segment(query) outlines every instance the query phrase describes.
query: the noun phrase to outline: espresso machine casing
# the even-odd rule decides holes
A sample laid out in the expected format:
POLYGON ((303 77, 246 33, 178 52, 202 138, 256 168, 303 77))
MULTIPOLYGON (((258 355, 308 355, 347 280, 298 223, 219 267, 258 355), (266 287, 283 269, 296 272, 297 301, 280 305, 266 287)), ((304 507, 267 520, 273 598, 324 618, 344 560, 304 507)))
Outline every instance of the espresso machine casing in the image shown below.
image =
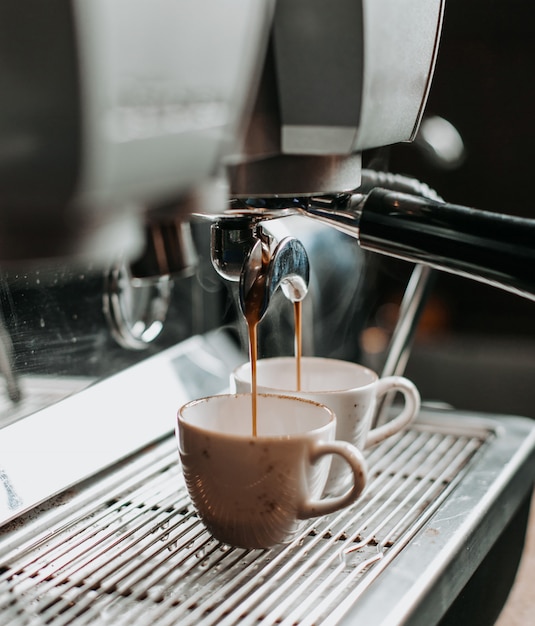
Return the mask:
POLYGON ((46 5, 30 0, 19 6, 3 1, 0 6, 1 52, 0 80, 3 96, 0 105, 0 253, 3 264, 45 258, 81 259, 104 267, 121 254, 130 260, 140 255, 144 246, 143 217, 150 210, 172 203, 174 217, 190 216, 179 201, 193 190, 203 189, 202 208, 207 212, 223 210, 227 189, 213 185, 213 193, 207 194, 226 154, 235 151, 259 64, 263 58, 267 31, 273 8, 272 1, 180 1, 167 0, 124 2, 54 0, 46 5))
POLYGON ((319 0, 279 1, 276 6, 271 39, 258 93, 238 162, 229 167, 231 195, 244 197, 297 196, 318 193, 336 193, 356 189, 360 183, 361 154, 363 150, 414 139, 426 102, 437 53, 444 3, 336 0, 327 5, 319 0))

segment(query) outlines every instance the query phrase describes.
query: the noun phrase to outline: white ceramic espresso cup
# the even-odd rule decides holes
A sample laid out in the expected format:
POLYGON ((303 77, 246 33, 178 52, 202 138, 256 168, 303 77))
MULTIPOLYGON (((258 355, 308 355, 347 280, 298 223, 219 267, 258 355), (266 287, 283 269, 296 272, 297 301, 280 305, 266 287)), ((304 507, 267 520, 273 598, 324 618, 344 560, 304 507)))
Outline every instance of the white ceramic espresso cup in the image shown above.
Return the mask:
POLYGON ((347 442, 335 441, 336 419, 332 411, 323 405, 299 398, 276 395, 257 395, 257 434, 252 436, 252 402, 250 394, 208 396, 185 405, 178 411, 177 430, 178 447, 187 490, 204 524, 216 539, 233 546, 249 548, 266 548, 290 541, 300 530, 306 519, 331 513, 353 503, 366 486, 366 464, 361 453, 347 442), (342 496, 321 498, 325 487, 332 455, 341 456, 353 477, 353 484, 342 496))
MULTIPOLYGON (((317 357, 301 357, 301 390, 297 391, 296 359, 292 357, 278 357, 257 360, 257 392, 262 393, 281 393, 311 400, 327 406, 335 413, 337 422, 336 439, 348 442, 363 450, 380 442, 408 426, 418 413, 420 406, 420 396, 416 387, 409 379, 399 376, 379 377, 374 371, 353 362, 317 357), (378 400, 391 391, 400 391, 404 398, 404 404, 399 414, 386 423, 372 429, 371 424, 378 400)), ((346 467, 334 457, 326 488, 327 493, 336 493, 345 486, 349 477, 346 467)), ((230 378, 230 390, 243 393, 251 390, 251 367, 248 361, 235 369, 230 378)))

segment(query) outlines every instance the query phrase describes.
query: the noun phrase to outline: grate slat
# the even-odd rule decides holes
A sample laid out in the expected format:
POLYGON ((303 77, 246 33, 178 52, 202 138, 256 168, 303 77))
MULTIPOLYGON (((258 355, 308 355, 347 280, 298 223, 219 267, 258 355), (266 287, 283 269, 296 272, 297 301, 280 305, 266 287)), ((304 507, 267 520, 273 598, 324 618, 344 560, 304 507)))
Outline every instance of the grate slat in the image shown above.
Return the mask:
POLYGON ((367 454, 370 480, 365 493, 355 505, 330 516, 312 521, 292 543, 269 550, 245 550, 226 546, 214 540, 200 522, 186 494, 175 448, 163 441, 152 466, 146 463, 140 475, 110 482, 114 487, 91 502, 84 493, 75 496, 66 516, 57 520, 55 524, 7 552, 0 563, 0 613, 20 625, 80 626, 103 625, 168 626, 194 624, 316 624, 342 616, 413 537, 462 478, 464 472, 493 435, 491 430, 479 429, 459 435, 416 426, 376 446, 367 454))

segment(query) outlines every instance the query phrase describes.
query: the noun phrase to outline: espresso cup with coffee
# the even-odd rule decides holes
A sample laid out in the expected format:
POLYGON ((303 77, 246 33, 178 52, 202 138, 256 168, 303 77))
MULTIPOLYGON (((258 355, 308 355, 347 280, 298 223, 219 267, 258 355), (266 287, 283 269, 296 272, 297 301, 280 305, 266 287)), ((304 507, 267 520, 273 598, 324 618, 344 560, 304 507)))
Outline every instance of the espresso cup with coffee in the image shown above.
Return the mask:
MULTIPOLYGON (((300 389, 297 391, 297 376, 296 359, 292 357, 277 357, 257 360, 257 389, 259 393, 290 395, 314 401, 327 406, 335 413, 337 423, 336 438, 350 443, 363 450, 384 440, 408 426, 418 413, 420 406, 420 394, 411 380, 400 376, 379 377, 373 370, 352 362, 320 357, 301 357, 300 372, 300 389), (372 422, 378 400, 390 392, 400 392, 405 400, 399 413, 386 423, 372 429, 372 422)), ((235 369, 230 376, 230 390, 241 394, 251 389, 251 365, 247 362, 235 369)), ((336 493, 345 486, 349 477, 346 467, 334 457, 326 488, 327 492, 336 493)))
POLYGON ((301 530, 307 519, 329 514, 348 506, 357 500, 366 484, 366 463, 360 451, 348 443, 335 440, 336 419, 331 409, 312 401, 288 396, 259 394, 257 398, 257 434, 253 435, 251 429, 251 394, 226 394, 195 400, 181 407, 178 413, 176 432, 182 468, 187 490, 204 524, 215 538, 226 544, 248 548, 266 548, 291 541, 301 530), (352 477, 351 485, 344 494, 333 497, 322 497, 333 455, 346 465, 352 477))

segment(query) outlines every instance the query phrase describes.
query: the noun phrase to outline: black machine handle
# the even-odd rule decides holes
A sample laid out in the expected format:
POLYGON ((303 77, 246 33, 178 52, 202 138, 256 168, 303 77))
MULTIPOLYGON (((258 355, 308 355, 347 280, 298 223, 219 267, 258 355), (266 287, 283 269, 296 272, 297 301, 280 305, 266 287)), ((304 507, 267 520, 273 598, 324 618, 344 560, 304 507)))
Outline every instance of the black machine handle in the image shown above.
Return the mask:
POLYGON ((364 248, 413 262, 422 263, 497 286, 535 300, 535 220, 474 209, 389 190, 377 188, 373 190, 361 201, 358 234, 360 245, 364 248))

